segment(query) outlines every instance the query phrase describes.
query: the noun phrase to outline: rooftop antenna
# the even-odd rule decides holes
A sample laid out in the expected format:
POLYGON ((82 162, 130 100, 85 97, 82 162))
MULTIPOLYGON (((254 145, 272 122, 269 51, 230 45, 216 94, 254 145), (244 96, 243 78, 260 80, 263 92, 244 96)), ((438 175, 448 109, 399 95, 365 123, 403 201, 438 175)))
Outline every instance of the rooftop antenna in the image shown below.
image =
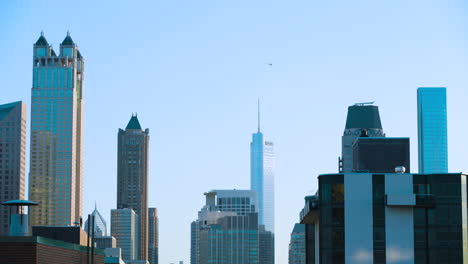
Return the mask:
POLYGON ((258 133, 260 133, 260 100, 258 97, 258 133))
POLYGON ((376 102, 374 101, 370 102, 366 102, 358 103, 353 104, 356 106, 361 106, 372 105, 376 102))

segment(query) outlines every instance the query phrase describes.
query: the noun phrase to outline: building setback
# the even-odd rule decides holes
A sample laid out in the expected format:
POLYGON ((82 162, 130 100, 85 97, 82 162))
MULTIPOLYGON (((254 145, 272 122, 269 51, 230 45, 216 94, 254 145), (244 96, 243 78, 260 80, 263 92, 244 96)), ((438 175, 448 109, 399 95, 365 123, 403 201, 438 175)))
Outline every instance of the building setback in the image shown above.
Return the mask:
MULTIPOLYGON (((25 167, 26 145, 26 106, 22 101, 0 105, 0 203, 12 200, 25 200, 25 167)), ((10 220, 9 207, 5 206, 0 206, 0 236, 5 236, 9 235, 9 226, 10 220)))
POLYGON ((301 224, 306 224, 306 245, 307 263, 374 263, 378 264, 389 263, 468 263, 467 203, 467 175, 458 173, 442 174, 375 173, 350 173, 348 174, 323 174, 318 177, 319 183, 318 195, 306 198, 306 204, 300 215, 301 224))
POLYGON ((157 208, 149 208, 148 211, 148 261, 152 264, 158 264, 159 246, 159 220, 157 208))
POLYGON ((118 166, 117 171, 118 175, 117 188, 117 209, 132 208, 138 216, 138 259, 143 260, 148 260, 148 187, 149 129, 143 131, 136 115, 132 116, 125 130, 119 128, 118 137, 118 156, 117 160, 118 166))
POLYGON ((418 88, 417 93, 418 127, 419 173, 448 173, 448 158, 447 135, 447 113, 446 92, 446 88, 442 87, 433 87, 429 88, 418 88))
POLYGON ((38 207, 30 208, 30 215, 31 225, 71 225, 75 222, 79 222, 82 214, 82 181, 83 109, 84 60, 78 48, 68 33, 66 37, 60 45, 60 52, 58 56, 42 34, 34 45, 33 62, 33 79, 31 105, 31 134, 29 188, 29 199, 39 203, 38 207))

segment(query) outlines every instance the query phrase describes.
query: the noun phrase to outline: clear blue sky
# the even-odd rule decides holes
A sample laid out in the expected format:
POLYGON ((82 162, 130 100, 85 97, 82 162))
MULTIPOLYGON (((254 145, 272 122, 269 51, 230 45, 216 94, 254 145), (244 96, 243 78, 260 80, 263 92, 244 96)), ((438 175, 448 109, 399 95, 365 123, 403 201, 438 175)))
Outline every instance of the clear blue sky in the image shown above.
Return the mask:
POLYGON ((262 130, 266 138, 275 142, 277 159, 276 190, 276 263, 287 263, 289 235, 303 205, 303 197, 317 189, 316 175, 336 171, 347 107, 356 102, 375 101, 380 108, 382 123, 387 136, 411 136, 412 168, 417 169, 416 88, 422 86, 444 86, 448 88, 449 167, 451 171, 468 171, 466 156, 467 143, 468 53, 468 4, 462 0, 424 0, 260 1, 243 0, 231 1, 77 1, 74 6, 65 1, 6 1, 0 2, 1 61, 0 66, 0 104, 23 99, 30 106, 32 79, 32 46, 43 29, 48 40, 57 50, 68 29, 86 60, 85 81, 85 153, 84 174, 85 214, 90 213, 96 200, 100 210, 110 223, 109 211, 116 206, 116 148, 118 128, 125 127, 132 113, 137 111, 142 127, 150 129, 150 206, 158 206, 160 215, 160 262, 165 264, 182 260, 189 262, 190 238, 190 222, 195 219, 204 202, 203 192, 212 189, 249 188, 249 145, 251 134, 256 131, 256 108, 257 96, 262 100, 262 130))

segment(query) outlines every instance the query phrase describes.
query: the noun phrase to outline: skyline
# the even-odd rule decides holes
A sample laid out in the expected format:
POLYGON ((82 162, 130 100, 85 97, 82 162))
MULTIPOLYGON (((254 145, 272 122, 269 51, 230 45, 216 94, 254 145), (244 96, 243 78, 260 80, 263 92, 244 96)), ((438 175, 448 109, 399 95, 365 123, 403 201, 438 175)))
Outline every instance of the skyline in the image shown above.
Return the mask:
MULTIPOLYGON (((249 187, 249 135, 256 130, 256 98, 262 98, 263 130, 275 144, 277 160, 276 189, 276 252, 278 264, 286 261, 290 230, 303 203, 303 196, 316 190, 316 175, 336 171, 347 107, 357 102, 376 100, 386 134, 394 136, 407 136, 411 138, 411 166, 416 172, 417 164, 416 88, 427 86, 447 86, 449 171, 468 171, 463 155, 466 144, 463 133, 466 129, 464 102, 468 95, 467 86, 466 19, 461 15, 467 11, 465 3, 434 1, 374 3, 367 9, 362 5, 367 1, 358 1, 362 10, 343 2, 339 5, 311 3, 284 6, 278 3, 240 3, 188 4, 183 7, 171 4, 126 6, 116 3, 112 14, 106 12, 106 4, 84 4, 77 9, 88 12, 89 20, 82 21, 76 14, 65 14, 57 3, 50 6, 33 3, 1 3, 0 14, 4 19, 0 25, 4 40, 0 46, 7 53, 0 67, 0 76, 3 81, 1 104, 21 100, 26 103, 30 117, 31 47, 43 29, 49 42, 59 43, 68 29, 87 59, 85 106, 84 216, 92 211, 95 199, 109 223, 109 210, 115 206, 115 195, 101 194, 91 183, 116 190, 116 149, 115 134, 132 112, 138 112, 141 122, 152 131, 149 205, 160 210, 160 263, 181 259, 188 262, 189 229, 179 231, 180 240, 171 238, 174 226, 186 227, 203 202, 202 193, 208 189, 238 188, 245 189, 249 187), (175 189, 180 197, 171 203, 165 202, 175 189), (54 12, 54 16, 37 16, 45 11, 54 12), (179 154, 190 158, 175 161, 179 154), (173 211, 174 202, 180 207, 173 211), (271 61, 273 66, 264 65, 271 61)), ((28 143, 30 123, 28 118, 28 143)))

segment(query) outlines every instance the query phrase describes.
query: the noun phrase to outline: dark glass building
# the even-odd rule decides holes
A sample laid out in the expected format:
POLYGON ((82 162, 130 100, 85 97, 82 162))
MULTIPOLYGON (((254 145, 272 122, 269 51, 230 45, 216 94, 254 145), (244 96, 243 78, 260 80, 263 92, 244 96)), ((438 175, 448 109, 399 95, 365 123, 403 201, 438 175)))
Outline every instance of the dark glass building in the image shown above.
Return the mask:
POLYGON ((358 137, 352 146, 353 152, 353 172, 391 173, 395 172, 395 168, 401 166, 405 167, 406 172, 410 172, 410 153, 409 138, 391 138, 387 137, 383 138, 379 137, 358 137))
POLYGON ((438 174, 378 173, 352 173, 348 174, 325 174, 319 176, 319 194, 306 199, 306 204, 300 215, 301 223, 306 224, 306 247, 307 263, 403 263, 428 264, 445 263, 468 263, 467 198, 466 175, 460 173, 438 174))

